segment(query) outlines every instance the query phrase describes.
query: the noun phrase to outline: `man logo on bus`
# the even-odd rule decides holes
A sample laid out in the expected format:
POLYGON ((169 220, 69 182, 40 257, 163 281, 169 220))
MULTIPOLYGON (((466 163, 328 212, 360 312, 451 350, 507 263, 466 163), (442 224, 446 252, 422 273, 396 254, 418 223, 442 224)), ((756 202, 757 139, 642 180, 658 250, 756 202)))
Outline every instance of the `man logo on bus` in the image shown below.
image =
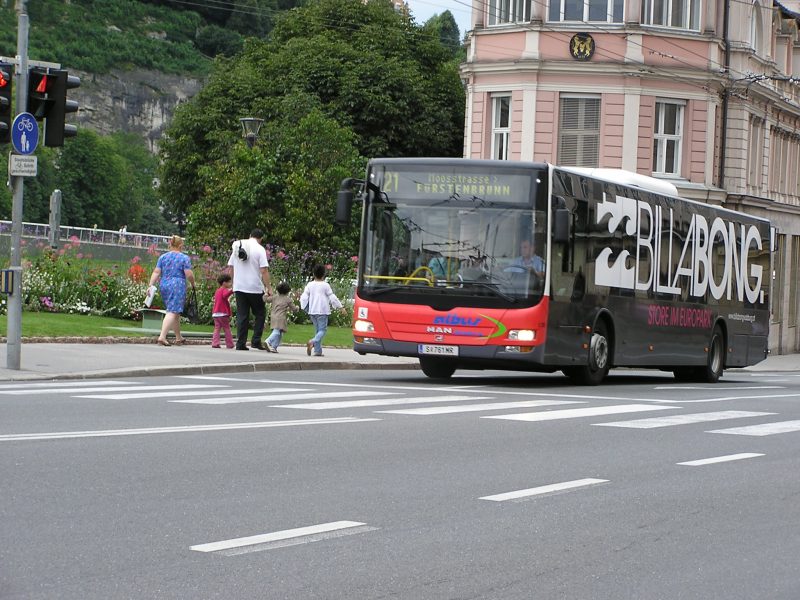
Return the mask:
POLYGON ((735 283, 737 298, 754 304, 764 299, 761 290, 763 270, 761 265, 749 264, 749 253, 751 248, 762 250, 761 236, 757 226, 731 222, 717 217, 709 224, 705 217, 699 214, 693 214, 684 240, 673 231, 673 210, 669 209, 668 221, 664 219, 662 207, 618 195, 611 202, 604 192, 602 203, 597 203, 596 224, 600 224, 607 218, 608 232, 613 233, 622 225, 626 234, 635 238, 636 256, 627 250, 621 250, 613 260, 614 249, 607 247, 597 256, 595 268, 595 284, 599 285, 632 290, 651 290, 655 292, 679 295, 685 288, 692 297, 703 297, 708 290, 715 299, 731 299, 735 283), (663 229, 663 223, 668 223, 668 230, 663 229))

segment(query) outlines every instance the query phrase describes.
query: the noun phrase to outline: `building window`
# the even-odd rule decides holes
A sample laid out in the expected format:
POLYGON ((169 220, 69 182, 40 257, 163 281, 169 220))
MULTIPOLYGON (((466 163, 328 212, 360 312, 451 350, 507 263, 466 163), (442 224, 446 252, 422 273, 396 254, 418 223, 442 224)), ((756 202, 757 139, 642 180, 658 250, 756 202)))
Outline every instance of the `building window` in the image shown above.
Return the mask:
POLYGON ((560 100, 558 154, 558 164, 572 166, 599 167, 600 111, 601 101, 599 97, 581 96, 569 96, 561 95, 560 100))
POLYGON ((750 131, 748 151, 748 185, 755 188, 760 188, 762 184, 763 158, 764 150, 764 120, 754 116, 750 118, 750 131))
POLYGON ((550 0, 548 20, 552 22, 570 21, 623 23, 624 0, 550 0))
POLYGON ((699 30, 700 0, 643 0, 642 7, 642 24, 693 30, 699 30))
POLYGON ((769 190, 778 193, 788 193, 787 174, 788 163, 791 161, 790 148, 790 134, 784 130, 777 127, 772 127, 770 139, 769 172, 769 190))
POLYGON ((489 0, 488 5, 488 25, 494 25, 506 23, 521 22, 526 22, 530 21, 529 10, 530 0, 489 0))
POLYGON ((659 175, 680 176, 682 140, 683 105, 679 103, 666 101, 657 101, 655 107, 655 118, 653 160, 653 173, 659 175))
POLYGON ((758 2, 753 2, 753 15, 750 24, 750 45, 757 55, 761 55, 763 51, 762 32, 762 25, 761 8, 758 2))
POLYGON ((511 97, 507 95, 495 96, 492 99, 493 124, 492 129, 492 158, 502 160, 508 160, 508 151, 510 128, 510 111, 511 97))

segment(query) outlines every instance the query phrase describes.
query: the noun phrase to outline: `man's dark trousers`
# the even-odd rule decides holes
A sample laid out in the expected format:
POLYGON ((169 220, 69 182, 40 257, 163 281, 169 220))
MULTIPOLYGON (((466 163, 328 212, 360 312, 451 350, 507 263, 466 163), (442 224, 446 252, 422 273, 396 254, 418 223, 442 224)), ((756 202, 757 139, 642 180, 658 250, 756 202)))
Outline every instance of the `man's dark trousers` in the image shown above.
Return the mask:
POLYGON ((261 347, 261 339, 265 324, 266 308, 262 293, 250 293, 235 291, 237 318, 236 316, 237 332, 237 336, 236 347, 240 349, 246 347, 248 335, 248 327, 249 315, 252 310, 254 319, 251 346, 256 347, 261 347))

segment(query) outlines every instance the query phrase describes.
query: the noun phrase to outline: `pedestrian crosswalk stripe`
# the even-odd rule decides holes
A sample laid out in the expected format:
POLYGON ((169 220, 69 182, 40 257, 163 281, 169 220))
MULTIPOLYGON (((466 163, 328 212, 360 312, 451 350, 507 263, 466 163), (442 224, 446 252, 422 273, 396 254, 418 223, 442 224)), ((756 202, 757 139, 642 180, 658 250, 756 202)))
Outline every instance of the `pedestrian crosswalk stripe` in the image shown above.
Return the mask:
POLYGON ((598 423, 592 424, 597 426, 612 427, 635 428, 645 429, 697 423, 729 419, 774 415, 776 413, 766 412, 732 411, 721 411, 715 412, 688 414, 682 414, 625 421, 598 423))
MULTIPOLYGON (((333 402, 324 402, 301 404, 282 405, 272 406, 274 408, 286 408, 319 410, 324 410, 346 408, 355 408, 377 406, 399 405, 429 403, 453 402, 471 400, 487 400, 491 397, 453 395, 449 396, 410 397, 395 399, 376 399, 333 402)), ((350 392, 346 396, 352 396, 356 393, 350 392)))
MULTIPOLYGON (((554 399, 613 401, 658 402, 668 403, 669 401, 661 399, 635 398, 599 395, 579 394, 569 394, 554 392, 535 392, 524 389, 517 390, 499 389, 494 389, 489 386, 463 385, 391 385, 392 389, 419 393, 466 393, 504 395, 554 399)), ((320 381, 300 381, 280 379, 269 379, 261 378, 255 379, 240 377, 210 376, 201 376, 185 375, 178 378, 204 380, 233 381, 252 384, 263 383, 286 385, 299 385, 354 388, 383 389, 387 387, 371 383, 367 384, 339 383, 320 381)))
MULTIPOLYGON (((652 389, 658 390, 689 390, 712 391, 718 391, 718 386, 715 384, 708 386, 657 386, 652 389)), ((767 386, 739 386, 727 388, 725 389, 734 391, 755 389, 757 390, 770 389, 785 389, 786 386, 780 386, 771 385, 767 386)))
POLYGON ((800 420, 790 420, 792 421, 777 422, 748 426, 708 431, 708 433, 717 433, 738 435, 759 436, 765 436, 800 431, 800 420))
POLYGON ((224 388, 230 386, 221 385, 199 384, 147 385, 124 384, 115 386, 101 387, 61 388, 25 390, 14 390, 8 391, 0 389, 0 394, 17 395, 28 395, 50 393, 85 393, 89 392, 93 393, 99 393, 133 391, 140 392, 166 390, 180 390, 218 388, 224 388))
POLYGON ((609 482, 608 480, 591 478, 577 480, 559 483, 493 495, 481 497, 478 499, 498 502, 510 500, 517 500, 534 496, 556 492, 609 482))
POLYGON ((631 405, 619 405, 558 410, 501 415, 482 416, 481 419, 496 419, 526 421, 543 421, 615 414, 641 412, 674 409, 679 407, 657 405, 629 404, 631 405))
POLYGON ((432 415, 473 412, 514 408, 537 407, 553 405, 575 404, 583 402, 567 401, 562 401, 535 400, 531 401, 503 402, 494 403, 446 406, 422 407, 418 408, 374 411, 377 413, 425 416, 432 415))
POLYGON ((265 422, 248 422, 223 424, 127 429, 59 432, 43 433, 14 434, 0 435, 0 442, 32 441, 126 436, 172 433, 184 433, 231 430, 268 428, 315 425, 358 423, 381 421, 377 418, 364 418, 343 417, 339 418, 271 421, 265 422))
MULTIPOLYGON (((150 399, 170 397, 201 396, 217 395, 215 396, 231 395, 263 394, 272 390, 251 388, 247 389, 226 389, 183 391, 179 390, 162 392, 157 391, 141 393, 137 392, 118 394, 81 395, 75 397, 82 398, 87 398, 113 400, 144 399, 150 399)), ((279 390, 274 390, 274 392, 305 392, 310 390, 304 388, 286 388, 279 390)))
MULTIPOLYGON (((311 399, 345 397, 350 398, 360 396, 392 395, 392 392, 351 391, 331 392, 307 391, 304 393, 283 394, 282 391, 291 391, 291 388, 286 390, 280 390, 267 394, 259 396, 226 397, 222 398, 207 398, 184 400, 175 400, 169 402, 178 403, 215 405, 260 402, 289 401, 311 399)), ((310 405, 301 404, 296 407, 305 407, 310 405)))
POLYGON ((692 466, 701 466, 745 459, 763 456, 765 454, 755 453, 741 453, 730 455, 696 460, 676 463, 677 465, 692 466))
POLYGON ((216 552, 228 556, 307 543, 370 531, 378 530, 361 522, 345 521, 333 522, 257 535, 244 537, 209 543, 190 546, 190 550, 201 552, 216 552))
POLYGON ((79 381, 52 381, 44 383, 40 382, 31 382, 16 384, 2 384, 2 390, 38 388, 42 389, 56 387, 80 387, 95 386, 118 385, 134 385, 129 382, 121 381, 106 380, 92 381, 81 380, 79 381))

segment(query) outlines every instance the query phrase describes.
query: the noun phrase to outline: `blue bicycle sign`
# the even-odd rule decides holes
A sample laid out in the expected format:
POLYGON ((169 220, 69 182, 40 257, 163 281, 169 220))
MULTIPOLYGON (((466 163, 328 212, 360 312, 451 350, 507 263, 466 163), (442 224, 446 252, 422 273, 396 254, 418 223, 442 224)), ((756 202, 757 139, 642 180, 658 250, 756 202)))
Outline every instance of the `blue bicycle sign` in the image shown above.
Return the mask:
POLYGON ((17 153, 25 155, 32 154, 36 149, 39 139, 39 128, 35 118, 31 113, 24 112, 17 115, 14 120, 12 125, 11 136, 12 146, 17 153))

